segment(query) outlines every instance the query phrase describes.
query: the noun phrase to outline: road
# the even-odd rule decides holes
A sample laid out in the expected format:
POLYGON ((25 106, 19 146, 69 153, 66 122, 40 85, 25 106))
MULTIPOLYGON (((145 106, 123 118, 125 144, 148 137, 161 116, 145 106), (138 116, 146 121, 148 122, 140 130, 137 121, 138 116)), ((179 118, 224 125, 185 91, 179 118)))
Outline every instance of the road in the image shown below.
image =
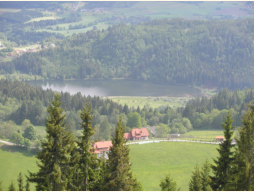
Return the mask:
POLYGON ((80 4, 80 1, 78 5, 78 6, 77 6, 75 11, 77 11, 77 10, 80 4))
POLYGON ((2 143, 4 143, 8 145, 14 145, 14 143, 9 142, 1 140, 0 141, 2 143))

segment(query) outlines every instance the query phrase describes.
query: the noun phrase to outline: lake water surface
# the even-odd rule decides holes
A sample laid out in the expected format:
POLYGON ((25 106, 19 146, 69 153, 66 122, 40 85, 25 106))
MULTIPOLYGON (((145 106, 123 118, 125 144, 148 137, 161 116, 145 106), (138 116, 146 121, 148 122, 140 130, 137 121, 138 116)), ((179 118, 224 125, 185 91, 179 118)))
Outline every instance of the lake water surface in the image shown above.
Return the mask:
POLYGON ((152 97, 161 96, 187 96, 185 95, 200 96, 201 92, 199 89, 186 86, 176 85, 159 84, 155 83, 147 82, 120 80, 77 80, 67 80, 63 81, 49 80, 44 81, 32 81, 28 83, 37 86, 41 86, 44 90, 49 89, 60 92, 68 92, 73 95, 79 92, 83 95, 98 96, 154 96, 152 97))

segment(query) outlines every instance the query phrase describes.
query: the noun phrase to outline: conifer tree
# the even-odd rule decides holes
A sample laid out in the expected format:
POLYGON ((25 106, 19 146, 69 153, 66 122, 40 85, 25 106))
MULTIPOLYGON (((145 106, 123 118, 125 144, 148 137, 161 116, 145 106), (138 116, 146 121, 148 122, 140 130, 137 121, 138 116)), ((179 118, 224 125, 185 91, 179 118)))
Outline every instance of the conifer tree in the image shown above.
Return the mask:
POLYGON ((95 143, 90 141, 91 138, 94 134, 95 129, 92 127, 93 119, 92 111, 92 107, 90 103, 86 103, 80 115, 82 121, 80 125, 83 130, 82 132, 82 136, 80 136, 81 141, 79 143, 78 141, 80 158, 79 163, 79 172, 78 176, 79 180, 79 189, 83 191, 92 190, 96 185, 96 181, 98 178, 98 169, 99 163, 95 153, 94 155, 93 153, 92 144, 95 143))
POLYGON ((195 169, 194 167, 195 171, 192 174, 192 175, 189 185, 189 191, 202 191, 202 184, 200 171, 198 166, 196 165, 195 169))
POLYGON ((26 180, 26 188, 25 186, 26 191, 30 191, 30 184, 28 180, 26 180))
POLYGON ((211 186, 210 188, 210 184, 211 180, 209 175, 211 170, 211 166, 209 162, 208 161, 207 159, 201 168, 202 172, 201 170, 201 177, 202 191, 212 191, 211 186))
POLYGON ((160 184, 161 190, 162 191, 179 191, 180 189, 181 188, 177 189, 177 185, 175 181, 171 178, 170 174, 169 173, 168 175, 166 175, 165 179, 161 180, 160 184))
POLYGON ((230 164, 233 160, 232 155, 233 155, 232 148, 233 147, 232 143, 232 139, 233 131, 231 131, 233 127, 232 126, 233 121, 231 115, 230 111, 228 111, 228 113, 226 117, 225 118, 225 122, 221 125, 224 129, 224 134, 225 140, 220 144, 218 149, 217 150, 219 153, 219 157, 213 161, 216 164, 211 166, 214 176, 211 176, 211 188, 215 191, 219 191, 223 190, 225 186, 228 182, 228 178, 229 174, 230 164))
POLYGON ((16 191, 13 181, 12 180, 8 190, 11 191, 16 191))
POLYGON ((129 159, 129 150, 128 145, 123 145, 127 142, 124 138, 125 129, 121 116, 120 117, 115 130, 115 133, 112 139, 112 143, 113 147, 111 147, 108 154, 107 169, 107 174, 105 178, 105 188, 102 190, 118 191, 122 190, 126 191, 135 190, 142 190, 142 187, 132 175, 131 168, 130 170, 131 165, 129 159))
POLYGON ((253 153, 254 141, 254 102, 253 102, 248 105, 249 109, 244 115, 242 119, 242 125, 239 130, 239 138, 236 138, 237 146, 236 150, 234 154, 234 158, 232 162, 232 167, 230 171, 230 175, 229 182, 226 186, 226 190, 238 190, 242 191, 246 190, 247 191, 252 190, 254 189, 254 185, 253 181, 254 177, 253 153))
POLYGON ((46 140, 41 141, 42 150, 37 154, 37 159, 39 159, 40 163, 37 162, 40 170, 36 173, 30 173, 29 181, 36 183, 36 190, 45 190, 49 191, 51 190, 55 190, 59 191, 68 189, 67 184, 70 182, 73 175, 76 170, 74 170, 73 166, 70 166, 72 162, 71 161, 70 155, 73 150, 75 150, 75 145, 72 134, 65 129, 65 115, 63 115, 63 109, 59 106, 63 103, 59 101, 60 97, 57 93, 55 95, 51 105, 47 109, 49 115, 46 121, 46 130, 47 134, 46 136, 46 140))
POLYGON ((17 178, 18 183, 19 191, 23 191, 24 189, 23 182, 23 178, 21 172, 20 172, 18 176, 18 180, 17 178))

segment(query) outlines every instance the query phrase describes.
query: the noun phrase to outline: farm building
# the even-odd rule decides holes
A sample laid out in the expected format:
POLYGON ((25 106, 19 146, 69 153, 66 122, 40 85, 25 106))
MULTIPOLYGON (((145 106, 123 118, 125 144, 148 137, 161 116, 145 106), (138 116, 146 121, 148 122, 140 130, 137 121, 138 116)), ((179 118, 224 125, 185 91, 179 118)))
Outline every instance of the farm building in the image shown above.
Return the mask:
POLYGON ((50 47, 55 47, 55 44, 51 44, 50 47))
POLYGON ((95 149, 95 153, 96 153, 98 158, 103 157, 103 153, 106 160, 107 158, 108 160, 108 154, 107 154, 110 148, 110 147, 114 146, 112 145, 112 141, 100 141, 95 143, 94 142, 93 146, 95 149))
POLYGON ((223 136, 216 136, 216 141, 221 141, 225 140, 225 137, 223 136))
POLYGON ((170 134, 170 138, 176 138, 180 137, 180 134, 170 134))
POLYGON ((145 128, 139 128, 141 129, 135 128, 137 129, 132 129, 129 133, 125 133, 124 136, 125 139, 130 140, 143 140, 148 139, 149 133, 147 129, 145 128))

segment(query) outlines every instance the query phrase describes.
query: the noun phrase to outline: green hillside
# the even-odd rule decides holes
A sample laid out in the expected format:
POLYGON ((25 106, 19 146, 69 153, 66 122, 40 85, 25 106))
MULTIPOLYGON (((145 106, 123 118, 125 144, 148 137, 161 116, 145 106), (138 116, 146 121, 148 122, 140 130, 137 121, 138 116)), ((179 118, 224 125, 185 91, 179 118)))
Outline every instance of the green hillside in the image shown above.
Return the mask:
POLYGON ((68 39, 58 42, 56 48, 48 48, 36 53, 23 54, 20 58, 16 58, 10 62, 1 63, 0 69, 12 74, 16 70, 29 74, 41 75, 45 78, 57 79, 84 78, 128 78, 168 83, 227 87, 232 88, 236 88, 253 85, 253 67, 252 62, 254 58, 253 43, 251 39, 253 35, 254 19, 218 21, 214 20, 204 21, 190 21, 178 19, 171 20, 154 20, 144 24, 131 26, 122 24, 116 26, 110 27, 105 31, 94 30, 79 34, 68 39))

